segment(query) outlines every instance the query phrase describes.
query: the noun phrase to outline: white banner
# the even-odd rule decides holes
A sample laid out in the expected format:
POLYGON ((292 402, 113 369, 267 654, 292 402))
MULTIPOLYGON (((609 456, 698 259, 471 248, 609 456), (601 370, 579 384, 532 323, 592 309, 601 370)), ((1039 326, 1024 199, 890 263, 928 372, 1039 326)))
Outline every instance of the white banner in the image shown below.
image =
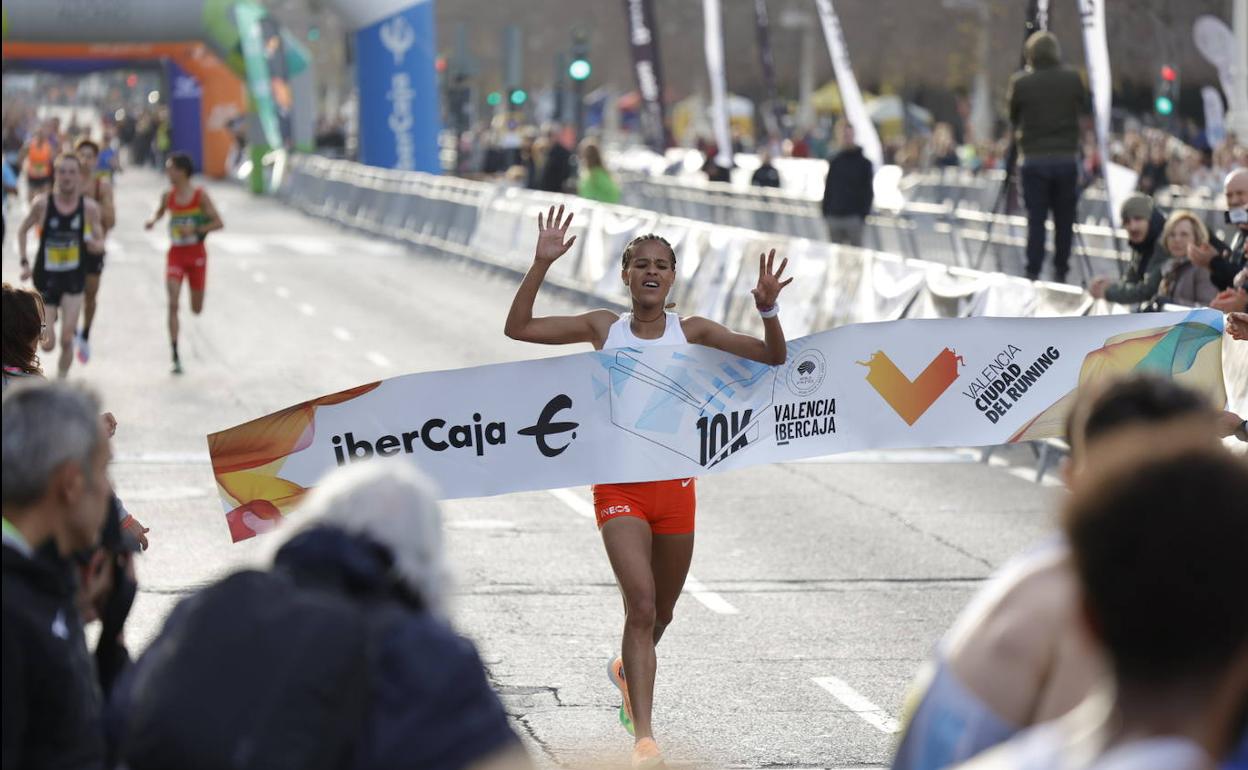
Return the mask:
POLYGON ((713 162, 724 168, 732 168, 733 150, 729 125, 723 45, 722 20, 720 0, 703 0, 704 16, 704 44, 712 98, 711 103, 712 123, 717 146, 717 154, 713 162))
POLYGON ((876 169, 883 165, 883 154, 879 136, 866 108, 850 62, 841 25, 830 0, 815 0, 817 5, 845 115, 854 130, 855 140, 876 169))
POLYGON ((1225 139, 1226 134, 1225 121, 1225 111, 1221 95, 1216 87, 1204 86, 1201 90, 1204 111, 1206 139, 1211 147, 1215 147, 1221 144, 1225 139))
POLYGON ((307 402, 207 437, 211 458, 232 536, 238 541, 270 528, 327 472, 340 465, 377 458, 414 461, 436 481, 445 499, 587 484, 671 479, 860 449, 995 445, 1058 435, 1079 384, 1118 373, 1143 370, 1171 376, 1225 404, 1221 363, 1222 313, 1205 309, 1191 312, 1046 319, 980 318, 900 321, 847 326, 790 341, 787 364, 773 368, 700 346, 619 349, 457 370, 404 375, 307 402))
POLYGON ((1082 22, 1089 86, 1092 96, 1095 127, 1101 164, 1107 188, 1108 220, 1116 226, 1120 225, 1120 204, 1123 199, 1121 191, 1110 183, 1109 165, 1111 161, 1108 142, 1111 124, 1112 95, 1112 79, 1106 33, 1104 0, 1078 0, 1079 9, 1082 22))

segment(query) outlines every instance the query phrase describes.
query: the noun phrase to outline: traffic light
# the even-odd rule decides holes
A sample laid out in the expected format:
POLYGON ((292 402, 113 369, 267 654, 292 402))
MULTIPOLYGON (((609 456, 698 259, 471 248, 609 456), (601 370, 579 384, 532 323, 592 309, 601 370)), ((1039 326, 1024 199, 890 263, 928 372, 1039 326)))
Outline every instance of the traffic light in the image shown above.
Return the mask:
POLYGON ((1168 116, 1173 113, 1179 98, 1179 80, 1177 68, 1167 64, 1160 68, 1156 85, 1154 106, 1157 113, 1163 116, 1168 116))
POLYGON ((524 105, 527 100, 527 92, 521 88, 512 89, 509 94, 509 100, 512 105, 518 107, 524 105))
POLYGON ((501 104, 502 100, 502 94, 496 90, 488 94, 486 98, 487 104, 492 107, 495 107, 501 104))
POLYGON ((589 78, 592 70, 590 62, 584 58, 576 58, 568 65, 568 75, 575 81, 583 81, 589 78))

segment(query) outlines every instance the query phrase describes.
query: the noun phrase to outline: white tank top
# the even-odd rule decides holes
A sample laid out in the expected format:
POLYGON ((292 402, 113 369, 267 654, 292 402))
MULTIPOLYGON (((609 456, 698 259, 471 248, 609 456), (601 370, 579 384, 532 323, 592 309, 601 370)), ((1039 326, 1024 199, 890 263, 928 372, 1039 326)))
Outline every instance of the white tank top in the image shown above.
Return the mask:
POLYGON ((679 315, 675 312, 665 311, 666 324, 663 335, 656 339, 644 339, 638 337, 631 331, 632 313, 623 313, 619 318, 609 329, 608 335, 604 344, 604 349, 666 345, 683 345, 688 343, 682 328, 679 315))

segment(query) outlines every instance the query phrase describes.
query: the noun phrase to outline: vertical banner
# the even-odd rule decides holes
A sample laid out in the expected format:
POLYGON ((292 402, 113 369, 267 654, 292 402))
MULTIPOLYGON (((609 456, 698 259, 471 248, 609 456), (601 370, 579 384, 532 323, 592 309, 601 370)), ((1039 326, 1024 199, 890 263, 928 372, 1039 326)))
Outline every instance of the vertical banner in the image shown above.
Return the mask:
POLYGON ((761 112, 768 134, 776 136, 780 134, 780 119, 782 109, 778 96, 773 52, 770 40, 770 27, 766 0, 754 0, 755 10, 756 34, 766 98, 766 102, 761 112))
POLYGON ((394 169, 441 173, 439 152, 440 108, 437 88, 434 2, 423 0, 360 28, 356 33, 360 160, 368 165, 394 169))
POLYGON ((168 78, 171 88, 170 109, 171 131, 170 137, 172 150, 184 152, 190 155, 197 171, 203 169, 202 109, 201 111, 202 91, 199 81, 173 61, 166 59, 166 65, 168 78))
POLYGON ((653 5, 653 0, 624 0, 628 20, 629 40, 639 92, 641 97, 640 118, 641 129, 647 145, 656 152, 663 153, 669 144, 665 107, 663 100, 663 82, 653 5))
POLYGON ((283 147, 282 131, 272 88, 262 26, 266 13, 262 7, 249 3, 239 3, 233 8, 240 38, 240 45, 252 109, 257 119, 264 143, 271 148, 283 147))
POLYGON ((1130 191, 1121 189, 1121 184, 1117 183, 1118 176, 1109 172, 1110 158, 1108 147, 1112 102, 1112 80, 1106 34, 1104 0, 1078 0, 1082 24, 1089 85, 1092 97, 1095 127, 1100 158, 1107 191, 1106 199, 1109 210, 1109 221, 1117 226, 1119 222, 1119 204, 1130 191))
POLYGON ((1207 141, 1211 147, 1215 147, 1223 142, 1226 136, 1225 121, 1225 112, 1221 96, 1217 88, 1210 86, 1204 86, 1201 90, 1204 110, 1205 126, 1205 132, 1207 141))
POLYGON ((731 168, 733 153, 727 108, 726 78, 724 68, 723 38, 722 31, 722 12, 720 0, 704 0, 704 45, 711 90, 711 119, 718 151, 713 161, 722 168, 731 168))
POLYGON ((877 169, 883 164, 883 153, 878 133, 868 114, 850 62, 841 26, 833 8, 831 0, 816 0, 824 33, 846 117, 853 128, 856 142, 863 148, 864 154, 877 169))

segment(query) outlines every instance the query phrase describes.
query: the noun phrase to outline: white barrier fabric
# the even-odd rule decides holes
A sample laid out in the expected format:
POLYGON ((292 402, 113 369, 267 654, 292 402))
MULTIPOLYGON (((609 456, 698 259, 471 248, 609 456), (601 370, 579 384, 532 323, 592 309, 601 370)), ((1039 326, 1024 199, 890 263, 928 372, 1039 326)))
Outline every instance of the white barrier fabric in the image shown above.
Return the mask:
POLYGON ((328 470, 357 461, 414 462, 434 479, 445 499, 585 484, 683 478, 743 467, 861 449, 993 445, 1056 435, 1078 385, 1117 373, 1146 370, 1173 377, 1223 403, 1222 314, 1208 309, 1191 312, 1040 320, 990 318, 904 321, 849 326, 791 340, 786 364, 774 368, 700 346, 619 349, 456 370, 404 375, 316 399, 209 436, 209 450, 233 538, 239 540, 264 530, 290 511, 328 470))

